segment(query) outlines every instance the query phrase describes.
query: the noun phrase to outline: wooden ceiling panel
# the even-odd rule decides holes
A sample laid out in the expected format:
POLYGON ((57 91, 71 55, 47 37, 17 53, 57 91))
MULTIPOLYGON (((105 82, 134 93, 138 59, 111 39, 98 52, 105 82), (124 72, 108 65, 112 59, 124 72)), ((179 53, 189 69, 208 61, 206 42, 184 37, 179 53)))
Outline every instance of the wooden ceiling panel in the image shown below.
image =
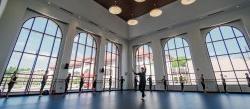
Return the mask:
POLYGON ((143 15, 146 14, 152 9, 156 7, 161 7, 169 4, 178 0, 146 0, 146 1, 142 3, 138 3, 133 0, 94 0, 98 3, 107 9, 109 9, 109 7, 115 4, 115 1, 118 3, 116 4, 122 8, 122 13, 118 15, 120 17, 126 21, 131 18, 135 18, 143 15))

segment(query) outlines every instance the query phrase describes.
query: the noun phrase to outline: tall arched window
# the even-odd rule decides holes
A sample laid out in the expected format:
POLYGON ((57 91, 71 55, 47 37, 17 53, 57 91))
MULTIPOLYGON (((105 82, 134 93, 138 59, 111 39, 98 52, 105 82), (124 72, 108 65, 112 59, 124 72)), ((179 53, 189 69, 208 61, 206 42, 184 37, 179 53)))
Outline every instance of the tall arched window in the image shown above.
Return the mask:
MULTIPOLYGON (((136 54, 136 58, 135 56, 136 62, 136 72, 140 72, 141 71, 141 67, 145 67, 146 69, 146 78, 149 78, 147 77, 152 76, 153 84, 154 86, 155 84, 155 75, 154 68, 153 55, 151 46, 147 44, 145 44, 143 45, 138 48, 137 47, 136 54)), ((148 85, 148 80, 147 83, 148 85)))
POLYGON ((105 47, 105 64, 104 68, 105 70, 103 79, 104 81, 104 89, 107 88, 109 88, 109 80, 111 77, 112 83, 111 88, 118 88, 118 82, 119 84, 118 80, 120 75, 119 58, 119 54, 120 54, 118 45, 110 41, 109 40, 105 47))
POLYGON ((190 49, 188 43, 180 36, 176 36, 178 37, 170 38, 165 44, 164 50, 165 52, 166 72, 168 76, 169 85, 180 85, 179 77, 182 75, 185 82, 185 85, 196 85, 196 79, 194 71, 193 64, 190 52, 190 49))
POLYGON ((41 17, 35 17, 31 18, 24 23, 22 27, 14 49, 12 53, 1 84, 5 86, 3 91, 7 91, 7 84, 12 76, 14 71, 18 71, 17 78, 18 76, 17 83, 13 86, 12 92, 21 92, 40 91, 40 83, 45 72, 48 71, 48 81, 44 89, 50 89, 54 72, 56 68, 57 59, 61 41, 62 37, 62 32, 58 25, 53 21, 47 18, 41 17))
POLYGON ((214 28, 206 34, 206 43, 210 58, 216 78, 217 82, 217 84, 221 85, 222 83, 221 78, 221 74, 223 75, 226 80, 226 83, 230 85, 244 85, 248 84, 245 78, 245 73, 249 74, 250 60, 250 54, 249 47, 246 41, 246 39, 243 33, 238 29, 234 27, 230 26, 222 26, 214 28))
POLYGON ((79 89, 80 79, 81 76, 85 77, 84 78, 84 82, 83 89, 92 89, 92 86, 95 73, 94 71, 95 67, 96 53, 96 42, 94 36, 93 36, 90 34, 84 33, 80 33, 75 36, 73 46, 71 55, 71 59, 69 67, 69 73, 73 74, 71 75, 72 77, 70 83, 70 90, 74 90, 79 89))

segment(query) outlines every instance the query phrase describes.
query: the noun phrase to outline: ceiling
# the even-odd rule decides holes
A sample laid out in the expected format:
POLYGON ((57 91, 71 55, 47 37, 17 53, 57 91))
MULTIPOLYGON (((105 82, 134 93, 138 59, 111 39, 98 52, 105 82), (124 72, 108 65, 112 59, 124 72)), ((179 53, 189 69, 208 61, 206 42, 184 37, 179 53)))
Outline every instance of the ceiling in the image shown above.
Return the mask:
POLYGON ((134 0, 93 0, 95 1, 104 7, 108 10, 110 6, 114 5, 116 1, 118 6, 120 6, 122 9, 122 13, 118 15, 121 18, 126 21, 131 18, 135 18, 146 14, 152 9, 156 7, 161 7, 172 3, 173 2, 178 1, 176 0, 146 0, 145 2, 139 3, 134 1, 134 0))

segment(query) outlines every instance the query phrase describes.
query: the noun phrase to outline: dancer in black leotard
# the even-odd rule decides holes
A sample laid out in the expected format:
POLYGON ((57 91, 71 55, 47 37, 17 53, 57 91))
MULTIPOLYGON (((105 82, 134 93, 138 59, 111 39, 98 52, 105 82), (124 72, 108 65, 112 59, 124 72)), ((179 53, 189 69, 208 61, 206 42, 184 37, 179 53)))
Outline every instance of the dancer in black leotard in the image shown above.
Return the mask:
POLYGON ((71 74, 68 74, 67 78, 65 80, 65 93, 69 92, 68 91, 68 87, 70 80, 71 74))
POLYGON ((82 91, 82 88, 84 84, 85 81, 84 76, 82 73, 80 78, 80 82, 79 86, 80 84, 79 89, 79 93, 83 92, 82 91))
POLYGON ((146 78, 146 70, 143 66, 141 69, 141 72, 139 73, 134 72, 135 75, 139 75, 140 80, 139 85, 139 90, 141 91, 142 95, 142 100, 144 100, 145 95, 144 90, 145 92, 146 78))
POLYGON ((223 87, 225 92, 227 93, 227 86, 225 78, 224 79, 223 74, 221 74, 221 76, 223 87))
POLYGON ((206 92, 205 79, 203 74, 201 74, 200 81, 201 84, 204 92, 205 94, 206 92))
POLYGON ((167 89, 167 81, 164 75, 162 80, 164 87, 165 92, 167 89))
POLYGON ((121 76, 120 83, 120 87, 121 89, 119 90, 123 91, 123 84, 125 80, 123 77, 124 76, 121 76))
POLYGON ((181 91, 184 92, 184 82, 182 74, 179 78, 180 83, 181 87, 181 91))
POLYGON ((248 85, 249 88, 250 86, 250 78, 248 74, 249 73, 245 73, 248 85))
POLYGON ((149 90, 152 91, 152 79, 151 74, 147 79, 148 82, 149 80, 149 90))
POLYGON ((40 93, 40 97, 43 93, 43 90, 46 84, 48 77, 48 72, 47 70, 43 76, 41 83, 40 93))
POLYGON ((138 80, 136 75, 134 78, 134 90, 137 91, 137 86, 138 80))
POLYGON ((112 76, 110 76, 109 81, 109 92, 111 92, 112 80, 112 76))
POLYGON ((16 82, 17 78, 17 71, 15 71, 11 78, 9 83, 8 84, 8 90, 6 94, 7 99, 8 97, 8 96, 11 91, 13 87, 16 82))

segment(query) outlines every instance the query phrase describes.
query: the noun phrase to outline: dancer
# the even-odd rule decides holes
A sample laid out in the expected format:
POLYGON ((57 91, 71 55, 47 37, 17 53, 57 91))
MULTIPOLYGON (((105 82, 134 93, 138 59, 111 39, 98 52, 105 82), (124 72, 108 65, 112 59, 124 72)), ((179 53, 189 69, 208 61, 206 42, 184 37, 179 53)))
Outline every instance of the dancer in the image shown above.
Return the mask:
POLYGON ((184 92, 184 82, 182 74, 179 78, 179 79, 181 86, 181 91, 184 92))
POLYGON ((17 75, 17 71, 15 71, 11 78, 9 83, 8 84, 8 90, 6 94, 7 99, 9 95, 9 94, 11 91, 14 85, 17 81, 17 77, 18 79, 17 75))
POLYGON ((94 76, 93 87, 93 91, 96 92, 96 88, 97 78, 96 80, 97 76, 96 78, 97 75, 94 76))
POLYGON ((134 90, 137 91, 137 86, 138 80, 136 75, 134 78, 134 90))
POLYGON ((71 74, 68 74, 67 78, 65 80, 65 93, 67 93, 68 86, 70 81, 71 74))
POLYGON ((245 73, 248 85, 249 88, 250 86, 250 78, 248 74, 249 73, 245 73))
POLYGON ((164 87, 165 92, 167 89, 167 81, 164 75, 162 80, 164 87))
POLYGON ((122 77, 124 76, 121 76, 120 83, 121 89, 119 90, 123 91, 123 82, 126 80, 122 77))
POLYGON ((148 82, 149 80, 149 90, 152 91, 152 79, 151 74, 147 79, 148 82))
POLYGON ((82 92, 82 88, 84 84, 85 78, 84 80, 84 76, 85 75, 81 74, 80 81, 79 92, 80 94, 82 92))
POLYGON ((47 76, 48 72, 47 70, 43 76, 41 83, 40 93, 40 97, 43 93, 43 90, 46 84, 48 78, 48 74, 47 76))
POLYGON ((112 76, 110 76, 109 81, 109 92, 111 92, 112 80, 112 76))
POLYGON ((223 74, 221 74, 221 76, 223 87, 225 92, 227 93, 227 86, 225 78, 224 79, 223 74))
POLYGON ((206 89, 204 76, 205 75, 201 74, 200 80, 204 93, 206 93, 206 89))
POLYGON ((144 92, 145 91, 146 79, 146 68, 142 67, 141 70, 141 72, 140 73, 136 73, 134 70, 134 74, 136 75, 139 75, 140 80, 139 85, 139 90, 141 91, 142 95, 142 99, 140 100, 144 100, 145 95, 146 96, 144 92))

